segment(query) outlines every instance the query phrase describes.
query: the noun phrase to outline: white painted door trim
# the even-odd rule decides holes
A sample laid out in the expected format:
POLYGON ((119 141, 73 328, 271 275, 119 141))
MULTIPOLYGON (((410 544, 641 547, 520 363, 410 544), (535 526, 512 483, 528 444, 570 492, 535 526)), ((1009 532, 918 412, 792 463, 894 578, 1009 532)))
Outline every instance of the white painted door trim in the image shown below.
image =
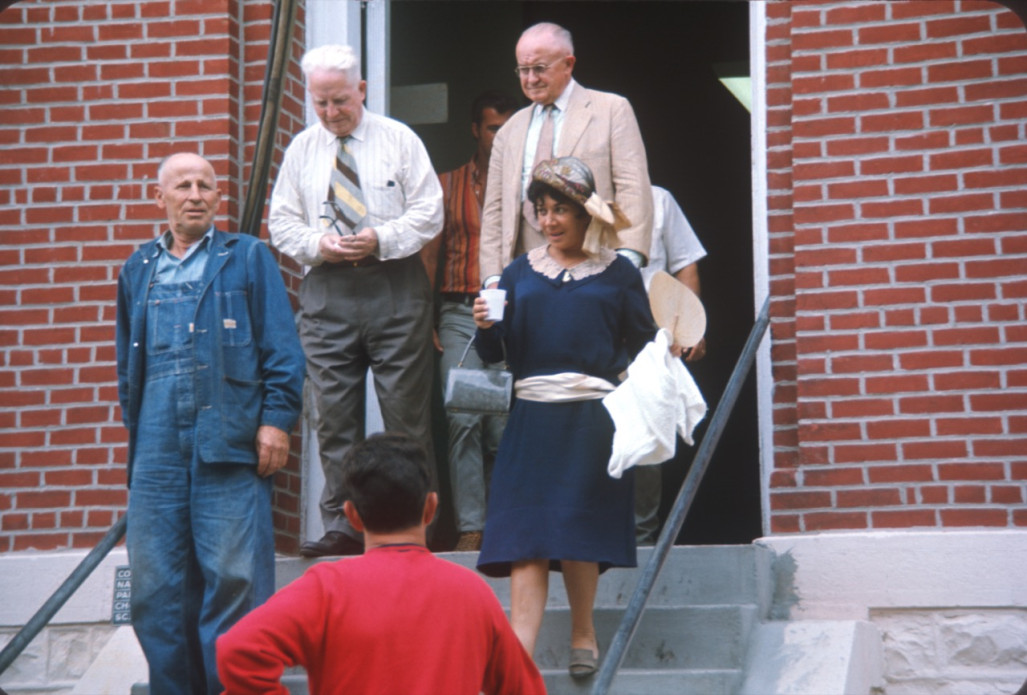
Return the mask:
MULTIPOLYGON (((755 315, 759 313, 770 292, 769 269, 769 245, 767 195, 767 141, 766 134, 767 112, 766 85, 766 8, 764 2, 749 2, 750 50, 750 77, 752 103, 751 122, 752 210, 754 289, 755 315)), ((759 348, 756 358, 757 390, 757 407, 760 461, 761 519, 764 534, 770 534, 770 509, 769 490, 770 476, 773 470, 773 385, 769 333, 769 329, 759 348)))

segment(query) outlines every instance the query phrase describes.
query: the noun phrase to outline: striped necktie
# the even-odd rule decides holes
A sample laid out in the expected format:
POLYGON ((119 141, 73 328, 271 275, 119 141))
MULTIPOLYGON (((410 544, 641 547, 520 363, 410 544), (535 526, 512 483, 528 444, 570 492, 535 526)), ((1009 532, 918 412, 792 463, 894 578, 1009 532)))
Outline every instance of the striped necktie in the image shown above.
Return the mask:
MULTIPOLYGON (((556 106, 551 104, 543 107, 542 126, 536 148, 532 168, 532 174, 539 163, 553 157, 553 131, 556 106)), ((533 229, 538 230, 539 226, 533 204, 525 197, 522 204, 522 215, 524 219, 533 229)))
POLYGON ((331 173, 327 202, 337 220, 352 233, 356 233, 365 226, 363 223, 367 210, 361 189, 356 163, 348 145, 351 136, 339 137, 334 169, 331 173))
POLYGON ((543 122, 539 137, 534 159, 533 168, 538 165, 541 161, 551 159, 553 155, 554 122, 556 107, 551 104, 545 106, 543 110, 543 122))

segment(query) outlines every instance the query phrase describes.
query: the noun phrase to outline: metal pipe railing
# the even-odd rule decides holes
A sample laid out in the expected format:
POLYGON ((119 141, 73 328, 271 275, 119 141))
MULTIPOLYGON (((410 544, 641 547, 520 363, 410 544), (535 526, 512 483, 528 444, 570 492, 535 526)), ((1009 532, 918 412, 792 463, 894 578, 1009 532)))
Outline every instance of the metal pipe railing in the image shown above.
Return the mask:
POLYGON ((295 0, 277 0, 272 18, 268 57, 263 88, 262 101, 253 164, 245 199, 239 231, 259 237, 264 206, 267 196, 267 182, 274 152, 284 82, 288 72, 293 43, 292 33, 295 25, 296 5, 295 0))
POLYGON ((606 695, 619 668, 637 628, 655 581, 680 530, 705 472, 756 355, 757 349, 769 324, 769 297, 760 312, 723 393, 664 526, 627 606, 623 617, 594 683, 591 695, 606 695))
POLYGON ((127 518, 125 513, 108 531, 101 541, 92 549, 69 576, 28 622, 0 652, 0 675, 4 672, 54 616, 125 534, 127 518))

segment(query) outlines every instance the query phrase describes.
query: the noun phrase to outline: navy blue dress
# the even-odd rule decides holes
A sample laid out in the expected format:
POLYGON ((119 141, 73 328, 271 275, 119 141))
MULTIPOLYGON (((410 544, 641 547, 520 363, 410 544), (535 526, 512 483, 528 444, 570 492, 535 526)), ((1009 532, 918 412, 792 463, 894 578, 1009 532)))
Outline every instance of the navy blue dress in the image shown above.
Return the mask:
MULTIPOLYGON (((636 565, 633 470, 617 481, 607 474, 614 427, 601 399, 564 403, 547 403, 515 399, 499 448, 491 480, 482 546, 477 568, 488 576, 509 576, 513 560, 551 559, 551 569, 558 569, 560 559, 597 562, 602 572, 611 566, 632 567, 636 565)), ((507 305, 503 321, 478 332, 477 348, 484 361, 493 362, 503 359, 501 340, 505 343, 509 366, 516 379, 572 371, 603 378, 614 384, 638 352, 654 337, 656 330, 640 273, 629 261, 605 249, 599 261, 590 261, 564 272, 559 269, 540 247, 516 259, 503 273, 499 287, 507 290, 507 305)))

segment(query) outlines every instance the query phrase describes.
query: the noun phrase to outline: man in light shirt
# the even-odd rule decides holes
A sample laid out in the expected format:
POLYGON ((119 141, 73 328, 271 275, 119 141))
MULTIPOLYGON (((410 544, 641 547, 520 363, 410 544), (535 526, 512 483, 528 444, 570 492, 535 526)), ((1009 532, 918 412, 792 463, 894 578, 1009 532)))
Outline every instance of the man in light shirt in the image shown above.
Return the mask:
MULTIPOLYGON (((685 215, 669 191, 654 185, 652 189, 654 212, 654 225, 648 265, 641 272, 647 291, 654 273, 662 270, 670 274, 696 294, 700 295, 700 283, 698 261, 706 256, 706 252, 685 215)), ((637 466, 635 470, 635 503, 636 537, 639 545, 651 545, 655 543, 659 528, 658 515, 662 492, 662 466, 637 466)), ((700 359, 705 355, 706 347, 705 338, 684 353, 684 360, 690 363, 700 359)))
POLYGON ((630 103, 622 96, 585 88, 571 78, 575 62, 571 33, 554 23, 539 23, 524 31, 516 46, 517 73, 525 96, 534 103, 516 113, 496 135, 489 170, 489 182, 483 210, 480 255, 480 270, 486 286, 497 284, 501 270, 520 254, 545 243, 530 205, 525 203, 525 194, 535 165, 541 160, 571 155, 586 163, 594 175, 597 193, 603 200, 615 202, 632 225, 618 232, 617 250, 639 267, 644 266, 650 246, 653 211, 647 160, 639 126, 630 103))
POLYGON ((325 481, 320 507, 326 535, 301 545, 301 554, 308 557, 362 553, 362 540, 346 519, 342 507, 348 496, 338 468, 349 447, 363 439, 366 372, 370 366, 386 430, 414 436, 431 455, 430 395, 433 372, 431 291, 419 254, 422 247, 440 232, 443 222, 442 191, 422 141, 406 125, 364 109, 365 87, 357 57, 349 46, 329 45, 307 51, 301 64, 318 122, 297 135, 287 149, 271 198, 268 227, 274 246, 310 269, 300 286, 300 333, 316 404, 316 426, 325 481))

